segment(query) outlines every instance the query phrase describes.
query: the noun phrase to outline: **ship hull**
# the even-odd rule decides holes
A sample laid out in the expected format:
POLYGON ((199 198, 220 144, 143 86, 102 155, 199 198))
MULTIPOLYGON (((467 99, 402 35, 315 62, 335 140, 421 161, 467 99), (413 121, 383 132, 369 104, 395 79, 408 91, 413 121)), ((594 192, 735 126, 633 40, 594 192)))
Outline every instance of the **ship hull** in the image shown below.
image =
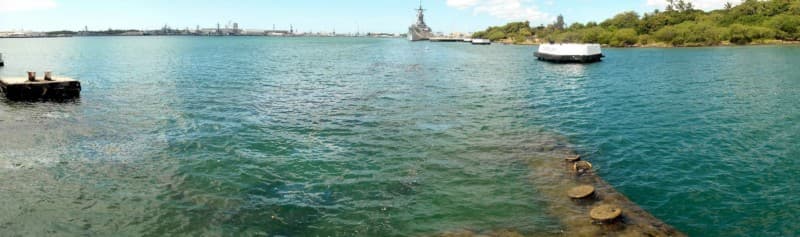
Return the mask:
POLYGON ((408 39, 411 41, 417 41, 430 40, 430 39, 432 35, 430 32, 428 32, 417 30, 412 27, 412 28, 409 29, 408 35, 408 39))

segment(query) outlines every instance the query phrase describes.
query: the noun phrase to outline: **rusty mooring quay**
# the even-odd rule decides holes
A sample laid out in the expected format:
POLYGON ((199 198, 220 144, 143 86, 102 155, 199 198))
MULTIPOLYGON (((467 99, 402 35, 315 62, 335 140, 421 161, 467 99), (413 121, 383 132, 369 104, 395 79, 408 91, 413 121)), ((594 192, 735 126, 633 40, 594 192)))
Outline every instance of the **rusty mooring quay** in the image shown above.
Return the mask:
POLYGON ((23 77, 15 78, 0 78, 0 91, 10 100, 55 100, 76 98, 80 96, 81 86, 80 82, 72 78, 60 77, 50 77, 38 79, 34 76, 32 79, 23 77))

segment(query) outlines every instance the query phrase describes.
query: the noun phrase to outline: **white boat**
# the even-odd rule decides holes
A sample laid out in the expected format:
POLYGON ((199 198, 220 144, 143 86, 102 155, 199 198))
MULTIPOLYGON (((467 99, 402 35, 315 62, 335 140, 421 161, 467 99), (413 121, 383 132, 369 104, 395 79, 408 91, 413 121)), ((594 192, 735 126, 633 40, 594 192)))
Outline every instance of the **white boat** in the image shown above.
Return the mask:
POLYGON ((562 63, 591 63, 601 61, 603 56, 600 44, 542 44, 534 54, 539 60, 562 63))
POLYGON ((473 45, 490 45, 492 43, 491 40, 485 39, 473 39, 472 42, 473 45))

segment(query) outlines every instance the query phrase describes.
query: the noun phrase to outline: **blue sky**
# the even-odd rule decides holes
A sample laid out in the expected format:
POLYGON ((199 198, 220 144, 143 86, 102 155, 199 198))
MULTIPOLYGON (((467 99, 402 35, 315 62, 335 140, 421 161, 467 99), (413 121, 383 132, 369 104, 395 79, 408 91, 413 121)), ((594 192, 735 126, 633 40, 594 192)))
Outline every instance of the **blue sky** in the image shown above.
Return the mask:
MULTIPOLYGON (((156 29, 166 24, 175 28, 214 27, 218 23, 238 22, 241 28, 254 29, 288 28, 291 23, 301 31, 330 31, 335 28, 338 32, 404 32, 415 19, 414 8, 419 4, 418 0, 236 0, 220 1, 198 0, 0 0, 0 30, 79 30, 86 26, 91 30, 118 29, 156 29)), ((436 32, 470 32, 516 20, 529 20, 534 25, 550 23, 559 14, 563 14, 567 22, 600 21, 620 12, 631 10, 642 12, 664 7, 663 0, 423 0, 424 7, 428 9, 426 21, 436 32)), ((692 0, 696 5, 707 10, 721 7, 725 0, 692 0)))

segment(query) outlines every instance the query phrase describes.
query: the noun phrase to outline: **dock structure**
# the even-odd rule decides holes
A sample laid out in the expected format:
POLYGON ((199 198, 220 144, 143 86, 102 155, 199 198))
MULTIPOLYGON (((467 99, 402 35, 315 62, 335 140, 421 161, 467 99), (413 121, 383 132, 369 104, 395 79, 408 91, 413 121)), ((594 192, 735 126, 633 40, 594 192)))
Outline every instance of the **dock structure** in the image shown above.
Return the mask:
POLYGON ((431 37, 433 38, 428 39, 433 42, 465 42, 463 38, 459 38, 443 37, 431 37))
POLYGON ((21 77, 17 78, 4 78, 0 79, 0 92, 4 93, 9 100, 56 100, 76 98, 80 96, 81 86, 80 82, 70 78, 58 77, 54 77, 50 80, 37 79, 32 81, 27 78, 21 77))

